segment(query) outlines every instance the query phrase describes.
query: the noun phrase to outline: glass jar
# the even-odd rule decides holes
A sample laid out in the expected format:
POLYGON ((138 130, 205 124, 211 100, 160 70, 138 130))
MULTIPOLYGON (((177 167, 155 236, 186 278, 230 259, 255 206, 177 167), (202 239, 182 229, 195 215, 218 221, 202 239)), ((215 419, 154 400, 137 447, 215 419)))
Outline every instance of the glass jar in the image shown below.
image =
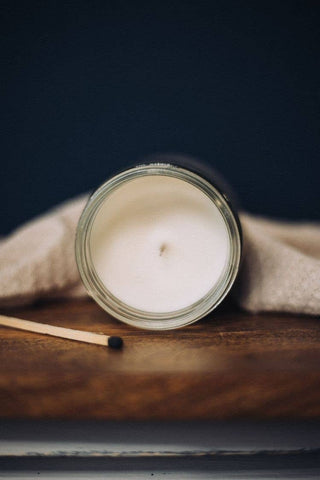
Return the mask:
MULTIPOLYGON (((210 168, 194 160, 179 156, 162 156, 152 158, 145 163, 123 171, 110 178, 97 189, 91 196, 80 218, 77 229, 75 247, 77 264, 82 281, 90 296, 106 311, 114 317, 126 323, 139 328, 161 330, 178 328, 192 323, 204 317, 219 305, 229 292, 236 278, 240 264, 242 248, 242 239, 240 222, 225 193, 216 183, 217 175, 210 168), (226 233, 228 245, 224 252, 227 252, 217 279, 209 290, 198 298, 190 300, 190 304, 184 305, 180 308, 170 308, 165 312, 161 307, 158 312, 153 308, 137 308, 133 301, 127 302, 110 288, 99 270, 100 266, 95 258, 97 230, 103 228, 103 222, 100 217, 104 211, 111 216, 114 204, 115 192, 120 200, 126 196, 121 194, 131 188, 138 179, 145 179, 141 182, 142 188, 151 178, 155 185, 161 180, 163 184, 170 183, 170 179, 174 179, 178 186, 186 187, 185 190, 194 189, 195 198, 199 197, 199 201, 210 203, 209 207, 218 211, 226 233)), ((120 210, 124 213, 127 205, 130 210, 130 196, 124 200, 120 210)), ((183 291, 183 274, 178 269, 181 287, 183 291)), ((122 217, 119 213, 114 220, 121 225, 122 217)), ((172 204, 172 210, 176 208, 174 203, 179 203, 180 193, 172 204)), ((126 289, 138 288, 132 281, 126 289)), ((206 253, 202 253, 201 261, 206 260, 206 253)), ((130 213, 130 220, 134 226, 135 220, 130 213)), ((146 290, 146 299, 150 293, 147 285, 146 290)), ((166 246, 162 246, 159 251, 159 255, 166 246)), ((196 273, 198 275, 197 265, 194 265, 196 273)), ((169 280, 175 283, 175 279, 170 277, 169 280)), ((152 187, 151 189, 150 202, 152 196, 152 187)), ((208 252, 209 259, 212 252, 208 252)), ((138 207, 143 209, 143 204, 138 207)), ((122 278, 126 278, 125 273, 122 278)), ((112 277, 110 281, 112 286, 112 277)))

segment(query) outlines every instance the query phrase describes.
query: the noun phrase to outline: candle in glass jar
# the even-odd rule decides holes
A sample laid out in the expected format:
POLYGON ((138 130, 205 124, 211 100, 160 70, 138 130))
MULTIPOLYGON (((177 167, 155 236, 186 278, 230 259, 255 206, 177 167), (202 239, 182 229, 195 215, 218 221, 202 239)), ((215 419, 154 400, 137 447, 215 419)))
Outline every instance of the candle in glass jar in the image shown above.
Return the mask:
POLYGON ((118 319, 141 328, 158 329, 175 328, 192 323, 212 311, 228 293, 237 275, 241 254, 241 233, 239 221, 224 193, 217 188, 204 170, 203 175, 193 171, 193 165, 189 168, 174 164, 157 162, 142 165, 123 171, 108 180, 93 193, 80 218, 77 230, 76 245, 76 257, 80 275, 88 292, 102 308, 118 319))

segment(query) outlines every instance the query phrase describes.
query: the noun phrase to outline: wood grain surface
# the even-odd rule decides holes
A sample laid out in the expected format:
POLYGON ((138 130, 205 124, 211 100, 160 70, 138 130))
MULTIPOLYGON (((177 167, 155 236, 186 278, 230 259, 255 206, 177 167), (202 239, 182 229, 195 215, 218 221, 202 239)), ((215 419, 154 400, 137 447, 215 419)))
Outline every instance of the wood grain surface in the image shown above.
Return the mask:
POLYGON ((221 308, 202 321, 183 329, 161 332, 139 330, 114 320, 91 301, 58 302, 2 312, 9 315, 55 325, 121 336, 125 345, 121 351, 0 327, 0 417, 5 418, 30 418, 134 420, 211 419, 320 419, 320 319, 276 314, 252 315, 237 311, 229 306, 221 308))

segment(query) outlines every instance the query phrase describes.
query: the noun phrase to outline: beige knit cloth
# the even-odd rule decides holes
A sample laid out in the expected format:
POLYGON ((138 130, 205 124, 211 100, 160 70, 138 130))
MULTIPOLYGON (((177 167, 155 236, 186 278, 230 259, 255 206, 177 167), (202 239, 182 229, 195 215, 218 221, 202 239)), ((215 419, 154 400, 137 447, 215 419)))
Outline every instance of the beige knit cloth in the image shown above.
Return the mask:
MULTIPOLYGON (((245 248, 244 259, 237 284, 233 291, 239 305, 249 311, 278 311, 311 314, 320 314, 320 224, 277 222, 242 214, 241 218, 244 234, 244 242, 245 248)), ((84 297, 86 293, 80 281, 74 257, 74 239, 77 222, 88 196, 83 196, 68 202, 42 216, 37 218, 18 229, 0 242, 0 306, 14 306, 32 303, 38 299, 84 297)))

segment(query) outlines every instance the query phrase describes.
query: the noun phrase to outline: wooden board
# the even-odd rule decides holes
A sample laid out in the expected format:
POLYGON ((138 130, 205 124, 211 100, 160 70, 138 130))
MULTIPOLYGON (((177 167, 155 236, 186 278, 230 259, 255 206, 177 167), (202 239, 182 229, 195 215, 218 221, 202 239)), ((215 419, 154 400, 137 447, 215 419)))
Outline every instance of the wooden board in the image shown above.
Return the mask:
POLYGON ((122 336, 125 343, 122 351, 24 332, 0 327, 0 415, 4 418, 38 418, 132 420, 212 419, 309 419, 320 418, 320 322, 318 318, 276 314, 250 315, 225 306, 196 324, 179 330, 156 332, 140 330, 125 325, 111 318, 94 303, 88 301, 57 302, 3 312, 8 315, 56 325, 122 336))

